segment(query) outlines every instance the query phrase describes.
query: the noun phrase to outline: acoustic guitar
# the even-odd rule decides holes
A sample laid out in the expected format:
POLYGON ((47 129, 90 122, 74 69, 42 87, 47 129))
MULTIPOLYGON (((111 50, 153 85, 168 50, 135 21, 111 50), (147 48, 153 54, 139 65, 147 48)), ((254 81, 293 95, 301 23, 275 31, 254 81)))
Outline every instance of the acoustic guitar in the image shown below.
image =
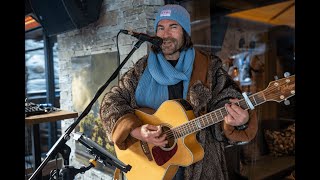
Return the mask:
MULTIPOLYGON (((115 145, 116 156, 124 163, 133 166, 125 175, 128 180, 139 180, 143 179, 162 180, 169 180, 173 178, 177 171, 179 166, 188 166, 200 160, 204 157, 204 150, 196 138, 196 133, 200 130, 224 120, 224 118, 227 114, 225 107, 222 107, 199 117, 195 118, 191 105, 187 101, 180 99, 168 100, 161 104, 161 105, 154 114, 148 114, 136 109, 135 114, 141 119, 144 124, 161 125, 163 134, 166 132, 168 143, 165 147, 159 147, 142 141, 138 141, 125 150, 121 150, 115 145)), ((272 101, 281 102, 295 95, 295 75, 270 82, 267 88, 261 91, 246 97, 251 101, 251 103, 243 97, 237 104, 244 109, 248 109, 262 104, 268 101, 272 101)))

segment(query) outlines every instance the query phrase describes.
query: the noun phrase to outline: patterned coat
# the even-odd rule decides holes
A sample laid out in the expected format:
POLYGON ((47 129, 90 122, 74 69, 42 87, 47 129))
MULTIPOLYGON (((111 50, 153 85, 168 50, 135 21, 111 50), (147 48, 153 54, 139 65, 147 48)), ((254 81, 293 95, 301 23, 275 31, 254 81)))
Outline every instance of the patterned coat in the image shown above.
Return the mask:
MULTIPOLYGON (((141 126, 142 122, 134 114, 134 109, 139 109, 135 100, 135 90, 139 80, 147 64, 147 57, 144 57, 135 64, 133 68, 129 69, 121 78, 118 85, 111 88, 110 92, 106 93, 102 101, 100 109, 100 116, 108 137, 120 149, 125 149, 138 140, 130 136, 130 132, 137 127, 141 126)), ((222 67, 222 62, 218 57, 209 55, 196 49, 195 59, 187 96, 187 100, 193 108, 196 117, 221 107, 231 98, 242 98, 240 90, 238 86, 222 67)), ((202 130, 197 135, 197 139, 204 149, 205 154, 203 159, 187 167, 184 174, 185 180, 199 180, 214 179, 221 180, 228 179, 227 167, 225 158, 224 147, 229 144, 233 144, 242 141, 249 141, 253 139, 257 132, 257 120, 254 111, 249 111, 250 117, 248 128, 244 130, 237 130, 232 126, 225 124, 224 121, 217 123, 202 130)))

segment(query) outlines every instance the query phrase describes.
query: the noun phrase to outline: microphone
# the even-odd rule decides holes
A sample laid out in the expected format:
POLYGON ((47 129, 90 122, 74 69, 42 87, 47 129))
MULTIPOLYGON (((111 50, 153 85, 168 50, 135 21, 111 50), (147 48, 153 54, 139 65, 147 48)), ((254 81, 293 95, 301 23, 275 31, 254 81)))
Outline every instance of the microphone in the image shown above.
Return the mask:
POLYGON ((147 41, 154 45, 158 47, 160 47, 163 42, 162 38, 161 38, 157 36, 151 36, 147 34, 135 32, 133 31, 123 30, 121 30, 119 31, 125 34, 128 34, 132 36, 137 38, 138 39, 143 41, 147 41))

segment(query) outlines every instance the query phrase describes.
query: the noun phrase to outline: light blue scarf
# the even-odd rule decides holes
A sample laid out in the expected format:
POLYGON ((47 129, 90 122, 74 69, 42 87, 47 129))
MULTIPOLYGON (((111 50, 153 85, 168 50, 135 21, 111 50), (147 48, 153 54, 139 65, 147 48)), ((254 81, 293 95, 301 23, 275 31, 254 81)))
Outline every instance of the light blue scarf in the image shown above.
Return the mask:
POLYGON ((178 62, 174 68, 165 58, 162 53, 155 54, 154 52, 150 51, 147 61, 148 61, 147 66, 142 75, 137 87, 135 94, 137 105, 141 107, 147 107, 155 109, 158 109, 161 104, 169 98, 168 89, 168 85, 172 85, 176 84, 182 80, 183 82, 183 98, 186 99, 188 88, 193 67, 193 64, 195 56, 195 52, 193 48, 190 48, 186 51, 180 52, 180 56, 178 62))

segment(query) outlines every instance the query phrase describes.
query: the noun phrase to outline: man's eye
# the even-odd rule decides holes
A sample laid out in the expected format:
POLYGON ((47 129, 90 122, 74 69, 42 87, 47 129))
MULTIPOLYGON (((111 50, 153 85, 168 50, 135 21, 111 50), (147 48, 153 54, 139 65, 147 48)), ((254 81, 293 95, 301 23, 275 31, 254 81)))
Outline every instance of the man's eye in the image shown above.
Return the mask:
POLYGON ((175 29, 179 26, 176 25, 172 25, 171 28, 175 29))

